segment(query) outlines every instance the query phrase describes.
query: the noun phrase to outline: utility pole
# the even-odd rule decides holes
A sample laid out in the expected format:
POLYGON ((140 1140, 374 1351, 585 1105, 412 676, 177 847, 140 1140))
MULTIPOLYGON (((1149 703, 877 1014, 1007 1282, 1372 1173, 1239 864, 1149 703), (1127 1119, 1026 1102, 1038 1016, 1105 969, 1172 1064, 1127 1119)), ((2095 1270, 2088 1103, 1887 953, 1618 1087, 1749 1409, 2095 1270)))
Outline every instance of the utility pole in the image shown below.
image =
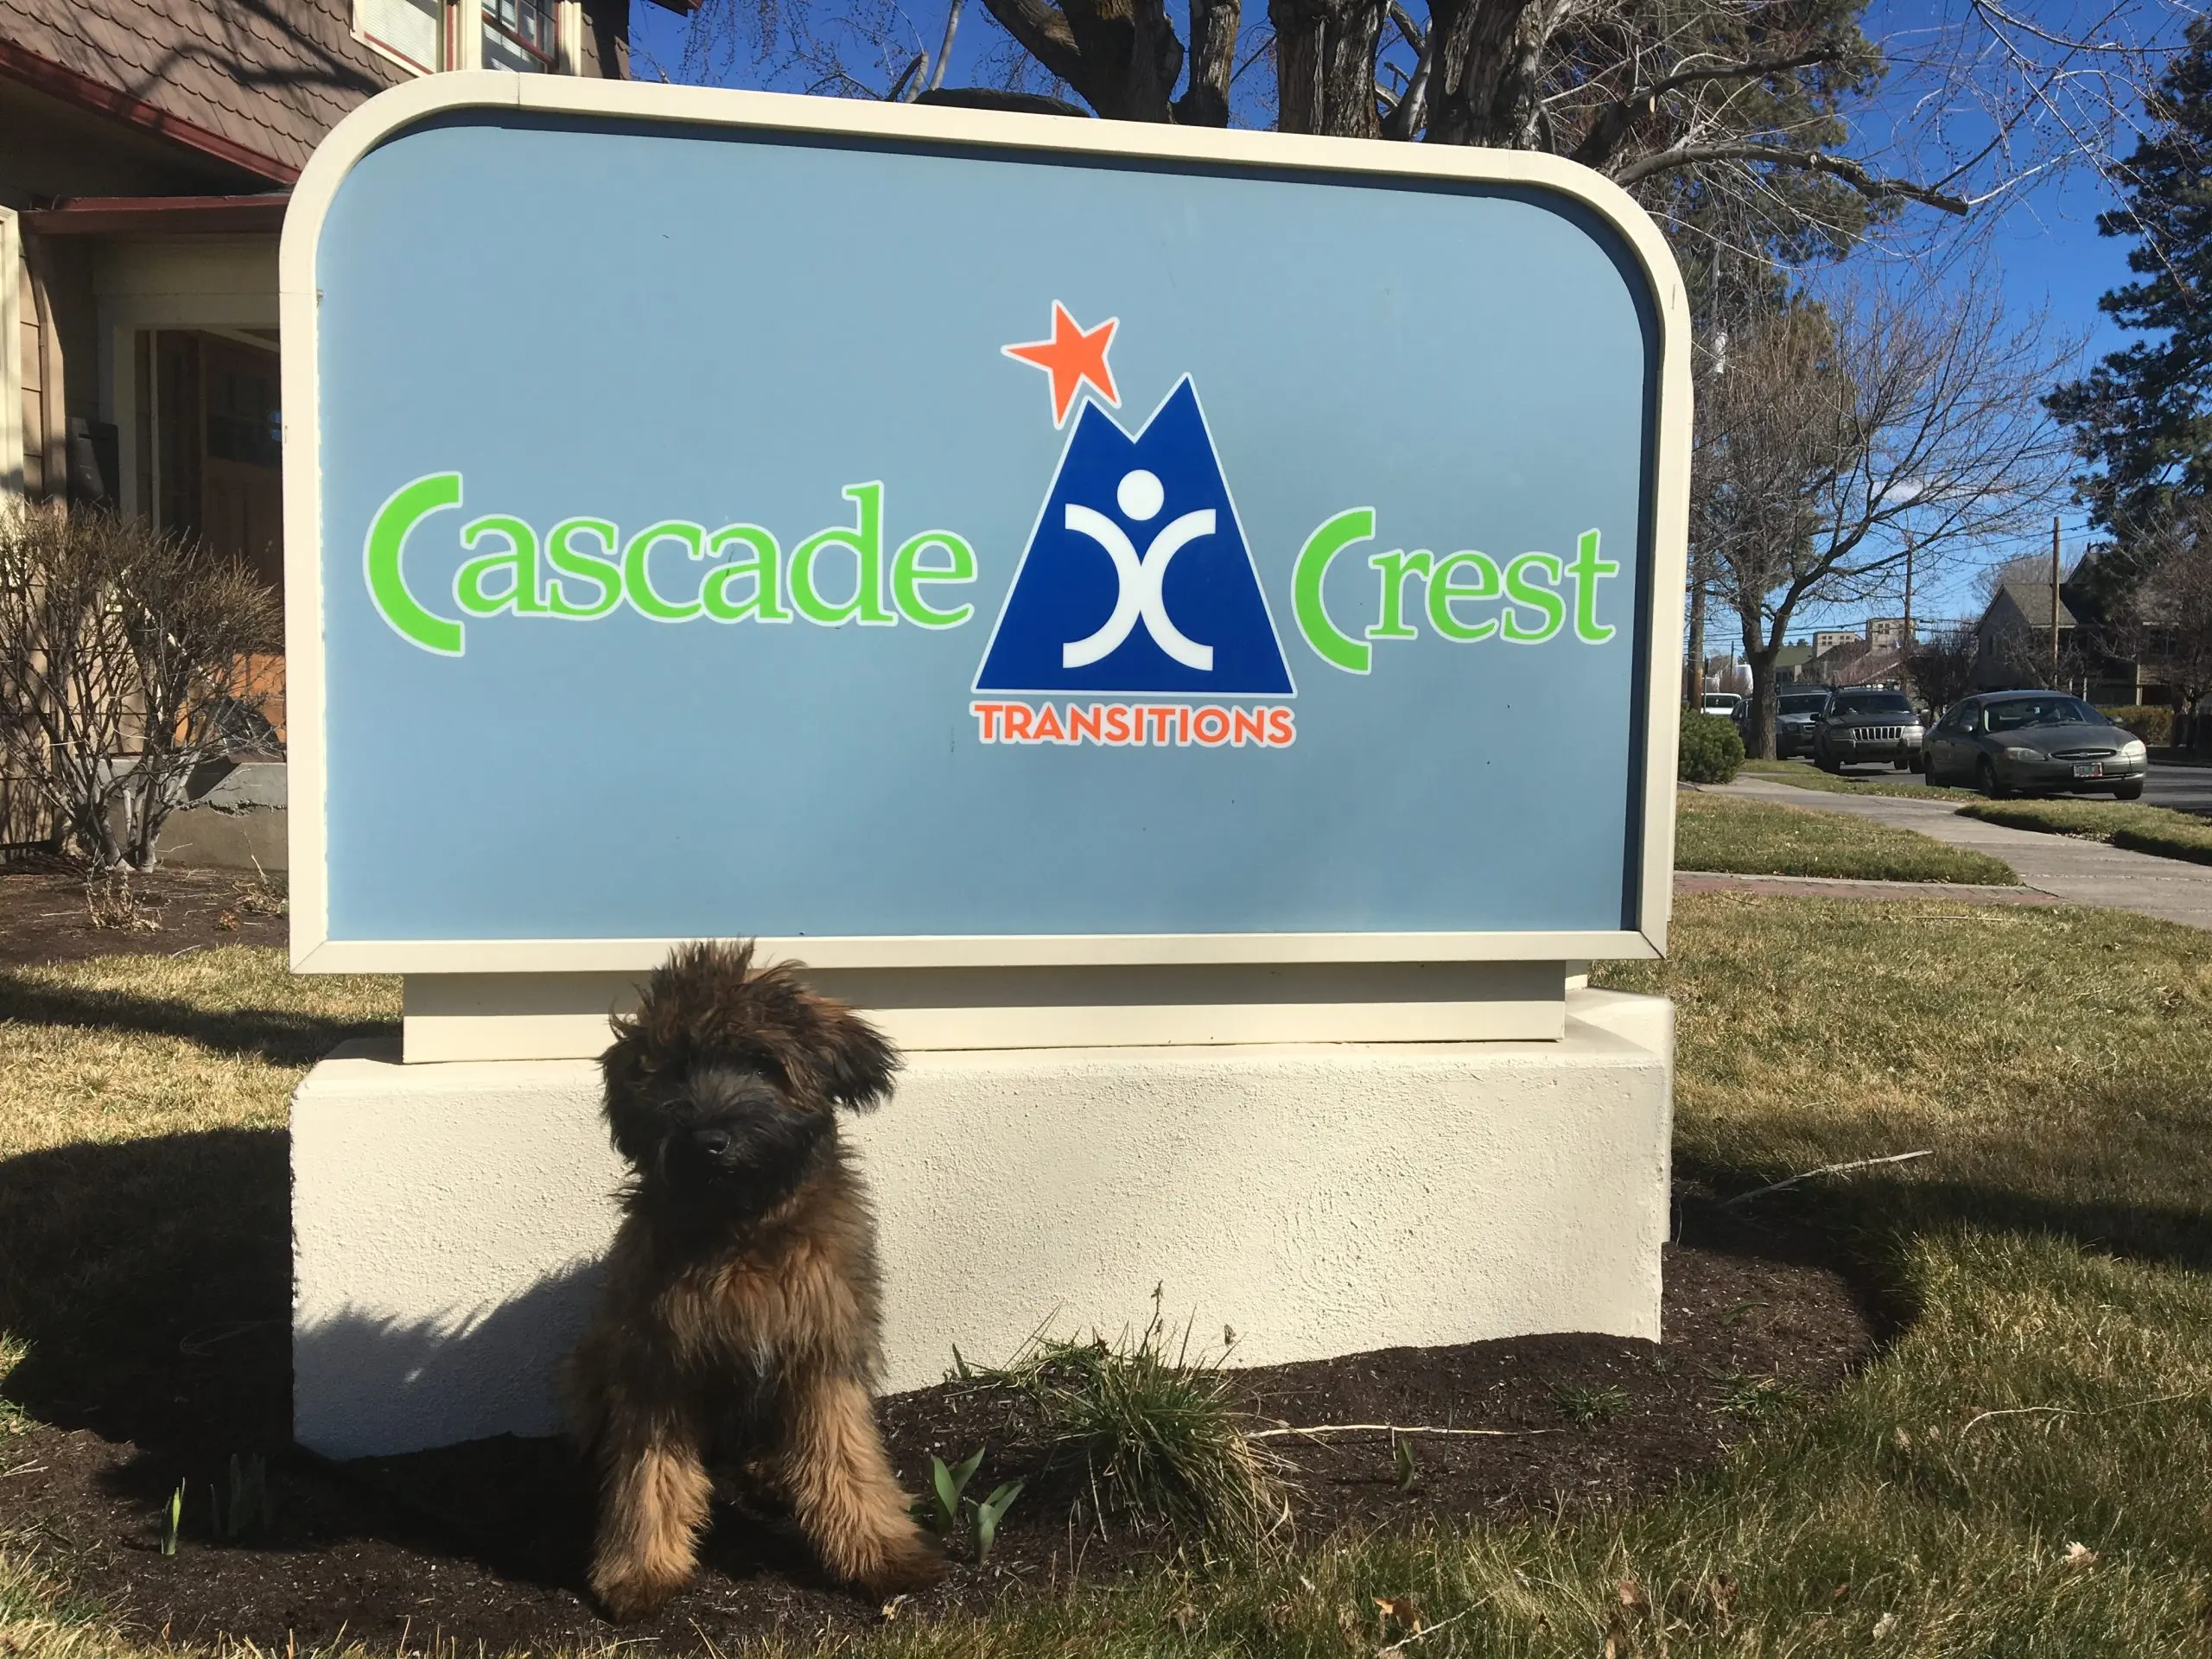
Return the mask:
POLYGON ((1912 603, 1914 573, 1915 545, 1910 530, 1904 532, 1905 551, 1902 628, 1902 643, 1908 653, 1914 641, 1912 603))
POLYGON ((1696 709, 1702 707, 1705 618, 1707 584, 1703 569, 1702 552, 1694 551, 1690 559, 1689 628, 1688 682, 1685 700, 1689 708, 1696 709))
POLYGON ((2054 690, 2063 689, 2059 686, 2060 656, 2061 573, 2061 520, 2055 514, 2052 532, 2050 596, 2051 683, 2054 690))
POLYGON ((1913 677, 1911 663, 1914 642, 1912 611, 1915 545, 1910 531, 1904 531, 1905 553, 1898 673, 1899 683, 1916 694, 1917 689, 1913 677))

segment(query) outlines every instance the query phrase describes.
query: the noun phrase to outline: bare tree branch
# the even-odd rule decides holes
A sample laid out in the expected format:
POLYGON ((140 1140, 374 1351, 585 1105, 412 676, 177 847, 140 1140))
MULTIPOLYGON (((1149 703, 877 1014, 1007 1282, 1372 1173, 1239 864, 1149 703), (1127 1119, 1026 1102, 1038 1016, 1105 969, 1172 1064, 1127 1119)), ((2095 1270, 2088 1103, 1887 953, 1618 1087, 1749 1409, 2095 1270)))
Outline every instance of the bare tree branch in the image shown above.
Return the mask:
POLYGON ((1047 0, 983 0, 992 16, 1050 73, 1079 90, 1084 66, 1066 16, 1047 0))
POLYGON ((1837 177, 1869 199, 1902 198, 1918 201, 1956 216, 1969 212, 1967 202, 1905 180, 1878 177, 1852 159, 1823 152, 1758 143, 1688 144, 1645 157, 1618 170, 1613 177, 1625 187, 1665 171, 1714 162, 1734 161, 1771 163, 1837 177))
POLYGON ((941 87, 950 57, 963 6, 964 0, 950 0, 948 9, 945 27, 935 67, 925 91, 934 92, 941 87))

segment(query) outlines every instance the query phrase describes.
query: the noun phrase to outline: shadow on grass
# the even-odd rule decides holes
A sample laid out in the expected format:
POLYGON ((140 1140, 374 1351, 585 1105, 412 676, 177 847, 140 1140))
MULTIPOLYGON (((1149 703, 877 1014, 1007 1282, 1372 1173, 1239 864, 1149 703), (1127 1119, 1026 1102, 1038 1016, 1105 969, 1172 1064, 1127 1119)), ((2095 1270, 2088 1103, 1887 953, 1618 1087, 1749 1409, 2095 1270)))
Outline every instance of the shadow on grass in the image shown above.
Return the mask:
POLYGON ((1772 1174, 1676 1156, 1676 1183, 1696 1195, 1681 1201, 1677 1218, 1682 1242, 1741 1255, 1823 1262, 1844 1273, 1880 1342, 1891 1342, 1916 1314, 1912 1294, 1898 1274, 1897 1241, 1954 1228, 2066 1240, 2088 1251, 2143 1262, 2212 1273, 2212 1212, 2202 1207, 2113 1197, 2059 1198, 1970 1179, 1912 1179, 1879 1173, 1855 1173, 1847 1179, 1822 1179, 1736 1203, 1730 1199, 1768 1185, 1772 1174))
MULTIPOLYGON (((99 1484, 134 1514, 150 1516, 181 1478, 189 1484, 209 1617, 277 1593, 251 1559, 265 1548, 295 1551, 282 1581, 335 1597, 369 1552, 402 1579, 423 1554, 465 1564, 574 1609, 593 1522, 589 1481, 562 1441, 495 1436, 425 1452, 331 1465, 290 1449, 291 1341, 288 1146, 281 1131, 227 1130, 57 1148, 0 1161, 0 1327, 29 1345, 0 1390, 36 1421, 132 1444, 126 1454, 105 1453, 99 1484), (199 1518, 232 1453, 267 1455, 277 1516, 268 1533, 221 1543, 199 1518)), ((2212 1270, 2212 1228, 2202 1209, 2171 1205, 2065 1202, 1961 1181, 1859 1177, 1728 1205, 1701 1198, 1683 1210, 1684 1241, 1751 1258, 1843 1267, 1879 1332, 1893 1335, 1911 1312, 1889 1270, 1898 1236, 1954 1224, 2061 1236, 2110 1253, 2212 1270)), ((542 1389, 543 1366, 578 1313, 588 1274, 562 1274, 454 1334, 344 1320, 302 1348, 302 1362, 354 1373, 364 1389, 422 1388, 501 1369, 542 1389)), ((819 1577, 807 1553, 773 1517, 739 1510, 715 1528, 707 1548, 718 1569, 739 1580, 767 1574, 804 1586, 819 1577)), ((1758 1173, 1684 1162, 1690 1184, 1722 1197, 1764 1184, 1758 1173)))
POLYGON ((230 1452, 274 1451, 289 1443, 289 1181, 287 1135, 278 1130, 226 1129, 115 1142, 69 1144, 0 1161, 0 1328, 29 1346, 0 1390, 35 1420, 144 1446, 230 1452))
MULTIPOLYGON (((289 1138, 283 1131, 234 1129, 67 1146, 0 1161, 0 1328, 29 1349, 0 1385, 0 1395, 35 1421, 130 1446, 122 1456, 101 1452, 98 1486, 149 1518, 186 1481, 185 1528, 212 1602, 269 1593, 243 1559, 265 1548, 318 1550, 341 1540, 472 1562, 505 1580, 561 1592, 579 1590, 592 1526, 590 1485, 567 1444, 556 1438, 481 1437, 435 1451, 331 1463, 293 1447, 289 1138), (233 1454, 264 1457, 276 1508, 274 1529, 220 1541, 207 1516, 233 1454)), ((550 1366, 579 1325, 597 1274, 587 1268, 553 1276, 454 1332, 343 1318, 303 1338, 298 1363, 360 1403, 383 1391, 423 1395, 440 1433, 484 1435, 451 1405, 479 1383, 544 1395, 550 1366)), ((753 1516, 716 1528, 707 1558, 734 1578, 772 1573, 802 1584, 820 1577, 786 1527, 753 1516)), ((346 1567, 334 1557, 325 1564, 334 1592, 346 1567)))
POLYGON ((187 1001, 39 982, 18 972, 0 969, 0 1018, 28 1024, 115 1031, 185 1039, 213 1052, 253 1057, 282 1065, 310 1065, 348 1038, 397 1032, 396 1020, 346 1020, 306 1012, 265 1008, 212 1009, 187 1001))

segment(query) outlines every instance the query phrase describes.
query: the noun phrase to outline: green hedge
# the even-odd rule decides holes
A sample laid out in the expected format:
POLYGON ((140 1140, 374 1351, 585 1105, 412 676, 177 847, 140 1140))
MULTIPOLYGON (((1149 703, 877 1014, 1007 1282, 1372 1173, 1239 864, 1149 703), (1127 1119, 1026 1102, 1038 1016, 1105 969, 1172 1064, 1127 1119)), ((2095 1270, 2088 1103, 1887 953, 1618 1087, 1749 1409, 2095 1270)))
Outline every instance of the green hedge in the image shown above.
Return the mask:
POLYGON ((1685 709, 1682 717, 1678 753, 1678 779, 1695 783, 1726 783, 1732 780, 1744 762, 1745 753, 1742 738, 1733 721, 1723 716, 1707 715, 1685 709))
POLYGON ((2103 707, 2099 711, 2151 747, 2161 747, 2169 746, 2172 741, 2174 719, 2172 709, 2163 707, 2132 705, 2120 707, 2103 707))

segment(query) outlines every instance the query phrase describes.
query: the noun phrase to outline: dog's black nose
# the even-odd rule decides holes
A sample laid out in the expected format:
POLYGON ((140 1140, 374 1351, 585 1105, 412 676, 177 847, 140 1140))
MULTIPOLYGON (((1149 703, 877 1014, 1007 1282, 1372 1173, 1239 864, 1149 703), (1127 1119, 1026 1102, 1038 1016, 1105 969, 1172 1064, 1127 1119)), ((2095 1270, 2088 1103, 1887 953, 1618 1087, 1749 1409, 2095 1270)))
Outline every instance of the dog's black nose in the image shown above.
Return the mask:
POLYGON ((715 1128, 695 1130, 695 1139, 701 1150, 711 1158, 720 1159, 728 1153, 732 1144, 732 1136, 725 1130, 715 1128))

